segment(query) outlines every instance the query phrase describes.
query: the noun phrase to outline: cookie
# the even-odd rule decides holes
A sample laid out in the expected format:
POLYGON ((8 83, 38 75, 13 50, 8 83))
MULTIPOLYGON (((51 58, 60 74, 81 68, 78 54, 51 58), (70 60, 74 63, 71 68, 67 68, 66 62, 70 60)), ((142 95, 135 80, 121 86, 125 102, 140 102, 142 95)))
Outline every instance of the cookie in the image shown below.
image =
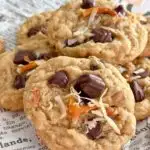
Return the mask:
POLYGON ((4 51, 4 40, 2 39, 0 39, 0 53, 3 53, 4 51))
POLYGON ((145 49, 144 50, 144 51, 140 56, 144 57, 142 56, 146 57, 150 56, 150 17, 146 17, 143 19, 145 20, 140 23, 144 24, 148 31, 148 41, 145 49))
POLYGON ((150 59, 145 57, 146 58, 139 58, 135 60, 134 61, 132 64, 128 65, 128 70, 127 70, 123 73, 126 78, 127 78, 133 92, 135 99, 136 103, 135 104, 135 116, 137 120, 142 120, 150 116, 150 59))
POLYGON ((120 150, 123 144, 125 144, 134 135, 136 123, 134 115, 134 98, 131 90, 125 79, 123 78, 118 70, 110 64, 101 61, 94 57, 88 59, 84 58, 75 58, 64 56, 59 56, 59 57, 51 59, 44 64, 37 68, 37 70, 31 75, 26 84, 24 95, 24 109, 27 116, 33 123, 36 129, 38 135, 48 148, 52 150, 89 150, 120 150))
POLYGON ((48 11, 50 12, 44 12, 40 14, 32 16, 31 18, 27 19, 23 25, 21 25, 17 33, 17 44, 19 49, 27 50, 31 50, 38 49, 42 51, 43 49, 47 49, 47 51, 52 50, 48 48, 50 47, 49 45, 47 35, 47 24, 50 18, 51 18, 52 12, 48 11))
POLYGON ((40 53, 42 54, 35 52, 37 53, 30 51, 12 51, 10 52, 4 52, 4 53, 0 55, 0 92, 0 107, 12 111, 16 111, 23 110, 23 95, 25 84, 25 83, 28 79, 28 78, 32 73, 35 69, 36 67, 46 62, 44 61, 50 58, 49 53, 40 53))
POLYGON ((116 6, 110 1, 106 0, 105 1, 101 0, 85 0, 81 1, 81 0, 76 1, 71 3, 71 2, 67 4, 63 7, 55 11, 51 17, 48 28, 48 36, 50 45, 56 48, 61 55, 65 55, 73 57, 87 57, 92 55, 112 63, 117 64, 124 64, 134 59, 142 53, 146 45, 147 39, 147 32, 146 28, 142 25, 136 15, 125 10, 122 5, 116 6))

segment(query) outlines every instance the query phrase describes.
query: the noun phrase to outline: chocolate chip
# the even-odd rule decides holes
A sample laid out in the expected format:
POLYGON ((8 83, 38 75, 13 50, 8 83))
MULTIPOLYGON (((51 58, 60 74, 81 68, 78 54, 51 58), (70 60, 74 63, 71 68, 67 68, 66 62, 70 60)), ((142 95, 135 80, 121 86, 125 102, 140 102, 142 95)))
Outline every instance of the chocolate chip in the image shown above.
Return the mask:
POLYGON ((93 32, 93 37, 91 38, 95 41, 94 42, 106 43, 104 42, 112 42, 113 38, 112 32, 108 30, 101 28, 96 28, 98 29, 93 29, 92 34, 93 32))
POLYGON ((141 78, 145 78, 149 76, 150 75, 149 71, 141 68, 142 69, 139 69, 133 72, 133 75, 140 76, 141 78))
POLYGON ((141 102, 144 98, 145 97, 144 92, 141 86, 139 85, 137 81, 132 81, 130 84, 130 86, 133 92, 135 99, 136 102, 141 102))
POLYGON ((83 75, 78 78, 74 87, 76 90, 76 91, 80 92, 80 95, 84 97, 93 98, 99 97, 102 93, 104 91, 105 85, 104 81, 98 76, 91 74, 86 74, 84 75, 83 75))
POLYGON ((27 79, 26 75, 17 75, 14 81, 14 88, 19 89, 24 88, 25 87, 25 83, 27 79))
POLYGON ((95 127, 91 128, 93 129, 88 128, 88 130, 87 134, 86 134, 88 138, 92 140, 99 139, 101 135, 102 129, 100 121, 96 121, 96 123, 95 127))
POLYGON ((119 6, 115 8, 115 11, 119 14, 125 15, 125 11, 123 6, 121 5, 119 5, 119 6))
POLYGON ((51 54, 49 53, 43 53, 39 55, 38 59, 40 59, 49 60, 51 58, 51 54))
POLYGON ((90 8, 95 6, 95 0, 82 0, 82 3, 81 8, 86 9, 90 8))
POLYGON ((17 52, 14 59, 14 63, 17 64, 26 64, 29 62, 25 61, 25 56, 26 56, 31 60, 36 60, 36 56, 33 52, 29 51, 21 51, 17 52))
POLYGON ((40 25, 42 26, 38 26, 30 28, 30 29, 27 34, 28 38, 29 37, 36 35, 38 32, 42 32, 43 34, 47 34, 47 29, 45 25, 40 25))
POLYGON ((58 72, 57 72, 51 77, 50 78, 48 81, 48 84, 53 84, 57 85, 62 88, 65 88, 67 85, 69 80, 68 77, 67 73, 64 71, 60 71, 58 72))

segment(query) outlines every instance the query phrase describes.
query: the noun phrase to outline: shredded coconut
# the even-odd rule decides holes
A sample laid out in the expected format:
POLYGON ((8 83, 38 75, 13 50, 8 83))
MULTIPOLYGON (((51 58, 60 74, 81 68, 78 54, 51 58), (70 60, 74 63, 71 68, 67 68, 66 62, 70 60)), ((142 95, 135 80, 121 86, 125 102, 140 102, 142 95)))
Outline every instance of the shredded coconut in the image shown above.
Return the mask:
POLYGON ((146 72, 145 71, 145 69, 141 68, 140 68, 134 71, 135 76, 136 75, 140 73, 146 72))
MULTIPOLYGON (((70 95, 76 96, 75 97, 79 100, 77 101, 81 101, 81 98, 84 98, 90 101, 91 103, 87 103, 89 104, 87 105, 92 105, 91 102, 92 103, 97 106, 97 107, 101 109, 99 110, 90 111, 92 112, 92 113, 97 115, 101 117, 103 116, 104 118, 114 130, 117 134, 120 134, 120 130, 113 120, 110 118, 108 116, 105 108, 108 107, 108 104, 104 104, 102 100, 102 99, 106 93, 108 89, 105 90, 102 94, 99 100, 99 103, 97 100, 84 97, 80 97, 79 93, 77 93, 75 89, 72 87, 70 88, 71 94, 68 95, 70 95)), ((67 98, 68 96, 67 94, 67 98)))
POLYGON ((85 124, 88 125, 88 129, 91 130, 91 129, 96 127, 98 121, 102 121, 102 119, 100 118, 94 118, 93 120, 89 121, 85 121, 85 124))
POLYGON ((106 94, 107 90, 107 88, 103 93, 99 100, 100 107, 104 117, 109 124, 114 130, 117 134, 120 134, 120 130, 116 124, 112 119, 108 117, 106 110, 103 103, 102 97, 106 94))
POLYGON ((46 62, 47 61, 40 59, 42 60, 36 60, 35 63, 39 66, 46 62))
POLYGON ((74 36, 78 36, 83 34, 88 31, 88 28, 87 27, 83 27, 83 26, 79 28, 78 31, 74 32, 73 35, 74 36))
POLYGON ((61 114, 60 118, 58 119, 62 119, 67 116, 66 107, 61 97, 60 96, 56 96, 55 99, 55 100, 58 104, 60 106, 61 114))
POLYGON ((35 73, 35 69, 34 69, 30 71, 25 75, 30 76, 34 71, 35 73))
POLYGON ((93 10, 89 18, 88 25, 88 27, 92 25, 95 19, 97 13, 97 9, 93 9, 93 10))

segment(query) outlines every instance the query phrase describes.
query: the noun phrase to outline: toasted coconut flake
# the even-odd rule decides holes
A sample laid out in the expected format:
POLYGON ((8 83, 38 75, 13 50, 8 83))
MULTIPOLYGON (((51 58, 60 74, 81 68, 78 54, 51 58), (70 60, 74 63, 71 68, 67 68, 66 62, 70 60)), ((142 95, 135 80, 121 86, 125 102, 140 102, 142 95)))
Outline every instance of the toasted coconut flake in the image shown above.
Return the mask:
POLYGON ((42 59, 40 60, 36 60, 35 63, 39 66, 45 63, 46 61, 42 59))
POLYGON ((76 38, 72 39, 68 39, 67 41, 67 45, 70 46, 76 43, 77 41, 78 43, 78 39, 76 38))
POLYGON ((34 71, 35 73, 35 69, 34 69, 30 71, 25 75, 30 76, 34 71))
MULTIPOLYGON (((85 99, 90 100, 91 103, 87 104, 89 105, 84 107, 86 108, 80 107, 78 103, 74 103, 74 99, 71 98, 71 101, 69 102, 70 108, 70 112, 72 115, 74 119, 74 120, 78 120, 78 119, 80 115, 80 114, 84 113, 88 113, 90 109, 92 113, 97 115, 101 117, 103 116, 104 118, 108 123, 114 130, 117 134, 120 134, 120 130, 113 120, 112 119, 108 117, 106 109, 107 106, 108 108, 108 104, 104 104, 102 100, 102 99, 106 93, 108 89, 106 89, 101 96, 99 100, 99 102, 96 100, 88 98, 85 99), (91 105, 92 102, 95 105, 91 105), (97 108, 100 108, 100 110, 97 110, 97 108)), ((75 89, 72 86, 71 90, 71 94, 77 98, 79 98, 80 101, 82 97, 79 96, 79 92, 78 94, 75 89)))
POLYGON ((141 76, 132 76, 131 78, 130 76, 130 81, 136 80, 141 78, 141 76))
POLYGON ((56 96, 55 99, 55 100, 58 104, 60 107, 61 115, 59 119, 62 119, 66 117, 67 115, 66 107, 61 97, 60 96, 56 96))
POLYGON ((91 14, 89 18, 88 25, 89 26, 91 26, 95 20, 96 15, 97 13, 97 9, 93 9, 91 14))
MULTIPOLYGON (((85 121, 85 124, 89 125, 88 126, 89 131, 90 130, 95 127, 98 121, 103 121, 103 119, 101 118, 95 118, 91 121, 85 121)), ((87 132, 88 132, 88 131, 87 130, 87 132)))
POLYGON ((119 68, 118 68, 121 74, 127 71, 127 69, 125 67, 119 66, 119 68))
POLYGON ((140 68, 136 70, 133 72, 136 76, 137 75, 141 73, 145 72, 145 69, 144 68, 140 68))
POLYGON ((101 111, 99 110, 95 110, 91 111, 92 113, 93 114, 94 114, 100 117, 103 117, 103 115, 101 111))
POLYGON ((107 88, 102 95, 99 100, 100 107, 102 112, 104 116, 104 117, 109 124, 114 130, 117 134, 120 134, 120 130, 116 124, 112 119, 108 117, 106 110, 103 103, 102 97, 106 94, 107 90, 107 88))
POLYGON ((74 32, 73 35, 74 36, 76 37, 83 34, 88 31, 88 27, 81 27, 77 30, 79 31, 74 32))

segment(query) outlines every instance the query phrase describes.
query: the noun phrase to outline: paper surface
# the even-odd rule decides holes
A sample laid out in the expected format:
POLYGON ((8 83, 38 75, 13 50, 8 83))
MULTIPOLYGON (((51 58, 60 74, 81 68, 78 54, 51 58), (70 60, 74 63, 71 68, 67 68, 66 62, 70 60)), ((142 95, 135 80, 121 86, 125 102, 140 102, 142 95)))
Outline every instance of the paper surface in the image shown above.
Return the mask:
MULTIPOLYGON (((57 8, 65 2, 65 0, 27 0, 21 1, 23 0, 0 0, 0 34, 6 42, 6 49, 9 50, 15 48, 15 37, 16 31, 20 24, 22 24, 26 18, 32 16, 33 14, 41 12, 47 10, 52 10, 57 8)), ((27 120, 23 112, 17 113, 13 113, 5 111, 1 109, 0 110, 0 150, 46 150, 46 147, 40 145, 38 139, 32 126, 30 121, 27 120)), ((150 150, 150 119, 149 119, 139 122, 138 123, 136 137, 131 140, 128 144, 124 146, 123 150, 150 150)), ((140 6, 135 6, 133 7, 133 11, 139 12, 143 11, 144 13, 150 10, 149 5, 150 7, 150 0, 146 0, 142 2, 140 6)))

